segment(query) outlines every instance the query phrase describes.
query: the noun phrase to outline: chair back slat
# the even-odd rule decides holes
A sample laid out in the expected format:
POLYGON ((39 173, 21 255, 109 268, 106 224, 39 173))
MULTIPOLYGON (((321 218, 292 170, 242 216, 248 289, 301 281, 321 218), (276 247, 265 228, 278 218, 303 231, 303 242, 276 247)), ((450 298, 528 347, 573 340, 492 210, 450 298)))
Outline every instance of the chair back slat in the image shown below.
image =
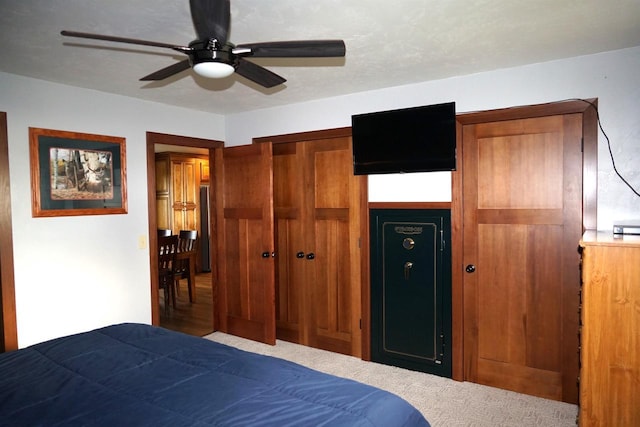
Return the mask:
POLYGON ((197 238, 197 230, 181 230, 179 233, 179 251, 183 252, 186 251, 190 251, 195 249, 195 245, 197 238))

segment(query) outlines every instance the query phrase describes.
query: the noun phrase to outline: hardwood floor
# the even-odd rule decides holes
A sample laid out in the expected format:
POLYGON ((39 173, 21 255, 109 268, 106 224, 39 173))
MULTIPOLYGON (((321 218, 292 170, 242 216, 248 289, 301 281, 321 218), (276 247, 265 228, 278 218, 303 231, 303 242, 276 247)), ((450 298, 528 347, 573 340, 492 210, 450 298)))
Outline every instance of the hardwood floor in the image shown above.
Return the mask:
POLYGON ((202 336, 207 335, 213 332, 213 303, 211 285, 211 273, 200 273, 196 275, 196 303, 190 303, 189 299, 186 279, 181 280, 180 285, 180 290, 176 301, 177 305, 176 309, 171 307, 168 314, 165 312, 164 301, 164 293, 160 291, 160 326, 168 329, 186 333, 191 335, 202 336))

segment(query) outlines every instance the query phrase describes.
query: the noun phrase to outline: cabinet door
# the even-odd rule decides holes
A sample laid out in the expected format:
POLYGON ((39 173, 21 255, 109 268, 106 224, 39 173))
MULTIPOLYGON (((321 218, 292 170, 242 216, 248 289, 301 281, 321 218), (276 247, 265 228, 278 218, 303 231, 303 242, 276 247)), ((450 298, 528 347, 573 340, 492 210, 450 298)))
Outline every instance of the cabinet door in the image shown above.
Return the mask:
POLYGON ((175 234, 181 230, 197 230, 198 200, 199 181, 197 178, 197 169, 195 160, 171 161, 172 177, 172 190, 173 228, 175 234))
POLYGON ((171 175, 170 164, 167 157, 156 159, 155 164, 156 186, 156 201, 157 227, 160 229, 171 229, 173 224, 172 217, 173 212, 172 205, 170 201, 170 189, 171 175))

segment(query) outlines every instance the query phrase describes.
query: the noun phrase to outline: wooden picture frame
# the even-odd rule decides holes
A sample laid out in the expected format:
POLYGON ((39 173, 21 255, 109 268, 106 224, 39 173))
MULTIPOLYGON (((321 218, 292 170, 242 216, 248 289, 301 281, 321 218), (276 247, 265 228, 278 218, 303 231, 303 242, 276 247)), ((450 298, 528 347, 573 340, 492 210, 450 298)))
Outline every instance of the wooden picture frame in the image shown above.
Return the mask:
POLYGON ((125 138, 29 127, 30 151, 30 164, 32 195, 32 217, 45 217, 114 214, 127 214, 126 162, 125 138))

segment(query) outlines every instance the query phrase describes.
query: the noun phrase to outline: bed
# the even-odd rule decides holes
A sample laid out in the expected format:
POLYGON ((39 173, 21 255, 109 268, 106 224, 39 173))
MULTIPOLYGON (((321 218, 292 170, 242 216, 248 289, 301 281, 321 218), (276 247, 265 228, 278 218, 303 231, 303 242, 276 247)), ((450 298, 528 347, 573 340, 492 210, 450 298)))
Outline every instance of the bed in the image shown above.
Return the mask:
POLYGON ((281 426, 293 425, 310 426, 430 426, 423 416, 407 402, 394 394, 357 382, 319 372, 285 360, 244 351, 205 339, 142 324, 124 323, 52 340, 0 355, 0 425, 27 426, 89 425, 94 426, 281 426))

